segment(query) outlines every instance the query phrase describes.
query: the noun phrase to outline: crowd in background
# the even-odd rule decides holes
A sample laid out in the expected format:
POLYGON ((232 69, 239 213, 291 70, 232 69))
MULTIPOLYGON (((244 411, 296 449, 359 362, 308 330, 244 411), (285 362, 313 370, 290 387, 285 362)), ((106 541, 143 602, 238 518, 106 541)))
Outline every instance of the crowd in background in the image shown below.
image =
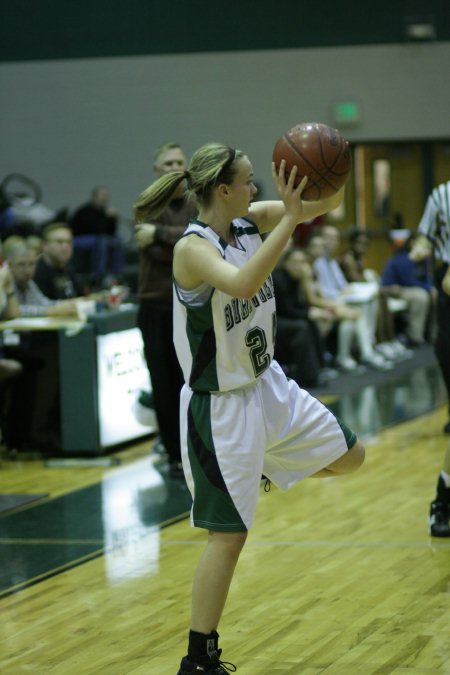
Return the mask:
MULTIPOLYGON (((91 199, 71 213, 55 213, 45 207, 25 210, 15 205, 8 205, 3 199, 0 217, 0 276, 1 320, 38 317, 80 319, 86 298, 95 299, 105 306, 111 286, 120 284, 123 267, 124 244, 118 234, 118 214, 109 205, 109 193, 105 187, 97 187, 92 192, 91 199)), ((11 452, 28 450, 30 445, 38 442, 40 451, 55 452, 59 439, 49 437, 57 424, 59 404, 57 357, 49 348, 49 341, 45 334, 31 336, 25 331, 15 332, 10 329, 0 333, 0 425, 3 446, 11 452), (38 373, 45 367, 46 378, 38 392, 38 373), (49 405, 38 407, 46 398, 49 405)))
MULTIPOLYGON (((277 328, 276 357, 287 374, 309 390, 324 387, 341 373, 360 374, 371 369, 390 371, 398 361, 414 358, 414 350, 425 342, 433 342, 436 332, 436 290, 433 283, 430 257, 417 263, 410 260, 409 253, 416 236, 413 230, 396 230, 391 242, 393 254, 384 261, 380 273, 368 268, 365 261, 372 241, 367 231, 352 227, 342 231, 331 223, 315 222, 300 226, 273 274, 277 305, 277 328)), ((162 452, 168 452, 172 473, 182 475, 173 412, 182 381, 175 355, 171 348, 171 260, 173 248, 189 219, 195 215, 195 205, 186 198, 183 185, 170 206, 154 223, 147 223, 137 208, 135 238, 125 244, 119 233, 119 214, 111 205, 109 192, 105 186, 94 187, 88 200, 70 213, 67 209, 54 213, 44 207, 37 212, 25 211, 3 203, 0 217, 1 257, 4 262, 0 277, 3 299, 2 319, 39 316, 67 317, 78 316, 80 299, 122 281, 125 257, 129 248, 139 252, 139 268, 130 284, 133 288, 132 299, 139 303, 139 325, 143 335, 145 355, 154 387, 151 400, 160 422, 162 452), (172 372, 171 378, 164 377, 163 372, 172 372)), ((21 447, 14 430, 18 417, 11 414, 14 387, 21 393, 22 380, 32 377, 33 366, 8 357, 14 350, 3 344, 0 374, 3 385, 3 441, 9 446, 21 447)), ((186 158, 179 144, 170 143, 160 147, 155 156, 154 171, 156 176, 186 166, 186 158)))

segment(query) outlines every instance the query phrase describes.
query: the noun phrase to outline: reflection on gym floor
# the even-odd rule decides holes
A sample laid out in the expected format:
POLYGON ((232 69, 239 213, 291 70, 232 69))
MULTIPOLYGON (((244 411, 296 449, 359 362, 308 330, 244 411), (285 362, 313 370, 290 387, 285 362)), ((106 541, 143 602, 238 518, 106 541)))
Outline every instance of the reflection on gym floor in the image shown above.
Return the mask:
POLYGON ((445 388, 437 366, 430 366, 414 370, 406 376, 387 382, 380 386, 373 385, 367 386, 357 393, 343 396, 328 405, 334 412, 361 437, 373 435, 384 428, 423 414, 444 403, 446 399, 445 388))

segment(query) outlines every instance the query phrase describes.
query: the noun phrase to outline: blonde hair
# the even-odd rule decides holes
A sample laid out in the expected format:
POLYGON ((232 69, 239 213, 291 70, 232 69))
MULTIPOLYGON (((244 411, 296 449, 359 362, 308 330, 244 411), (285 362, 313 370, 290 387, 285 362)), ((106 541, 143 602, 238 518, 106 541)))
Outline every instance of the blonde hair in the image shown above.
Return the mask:
POLYGON ((28 246, 25 239, 24 242, 20 242, 12 244, 8 249, 7 254, 7 258, 9 262, 14 263, 16 258, 26 256, 32 251, 28 246))
POLYGON ((11 249, 18 245, 23 245, 26 243, 26 239, 19 235, 10 235, 3 241, 2 246, 2 252, 4 259, 8 259, 11 249))
POLYGON ((42 237, 45 242, 49 241, 49 237, 55 230, 63 229, 67 231, 72 235, 72 229, 67 223, 63 222, 52 222, 44 227, 42 231, 42 237))
POLYGON ((243 152, 218 143, 210 143, 197 150, 193 155, 187 171, 173 171, 162 176, 141 193, 134 204, 134 215, 137 223, 147 222, 157 217, 168 205, 183 179, 187 181, 188 193, 195 198, 196 202, 200 205, 208 204, 211 200, 214 188, 220 183, 231 184, 236 173, 235 161, 245 156, 243 152))

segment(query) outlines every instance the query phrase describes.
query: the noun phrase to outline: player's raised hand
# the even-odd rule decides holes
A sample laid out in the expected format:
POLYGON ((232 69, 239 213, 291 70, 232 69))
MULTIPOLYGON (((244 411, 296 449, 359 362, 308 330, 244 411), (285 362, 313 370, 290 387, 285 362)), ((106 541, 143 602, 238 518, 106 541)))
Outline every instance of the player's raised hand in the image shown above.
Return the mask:
POLYGON ((298 223, 300 222, 303 211, 303 203, 301 197, 302 192, 304 189, 308 180, 308 176, 304 176, 300 182, 296 185, 296 178, 298 170, 295 165, 290 172, 289 176, 286 181, 286 162, 282 159, 278 172, 274 161, 272 164, 272 174, 278 193, 286 208, 286 212, 296 217, 298 223))

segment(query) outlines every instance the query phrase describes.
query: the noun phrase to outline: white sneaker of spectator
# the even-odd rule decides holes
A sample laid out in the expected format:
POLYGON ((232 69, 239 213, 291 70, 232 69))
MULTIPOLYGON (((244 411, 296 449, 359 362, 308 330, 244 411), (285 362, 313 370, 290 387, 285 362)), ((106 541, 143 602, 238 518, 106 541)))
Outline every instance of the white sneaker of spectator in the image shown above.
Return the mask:
POLYGON ((364 364, 368 365, 378 370, 388 371, 393 369, 394 365, 392 361, 388 360, 378 353, 374 351, 367 354, 365 354, 362 360, 364 364))
POLYGON ((359 364, 350 356, 345 356, 341 357, 336 357, 336 364, 339 368, 345 372, 353 372, 359 369, 359 364))
POLYGON ((386 342, 379 343, 375 346, 375 350, 382 355, 385 359, 392 360, 397 359, 398 355, 396 348, 392 342, 384 341, 386 342))
POLYGON ((400 341, 395 340, 393 341, 380 343, 375 347, 376 351, 380 353, 384 357, 389 360, 400 361, 405 360, 409 358, 413 355, 413 351, 406 348, 400 341))
POLYGON ((395 340, 390 343, 394 349, 397 358, 402 359, 410 358, 414 355, 414 351, 409 349, 399 340, 395 340))

